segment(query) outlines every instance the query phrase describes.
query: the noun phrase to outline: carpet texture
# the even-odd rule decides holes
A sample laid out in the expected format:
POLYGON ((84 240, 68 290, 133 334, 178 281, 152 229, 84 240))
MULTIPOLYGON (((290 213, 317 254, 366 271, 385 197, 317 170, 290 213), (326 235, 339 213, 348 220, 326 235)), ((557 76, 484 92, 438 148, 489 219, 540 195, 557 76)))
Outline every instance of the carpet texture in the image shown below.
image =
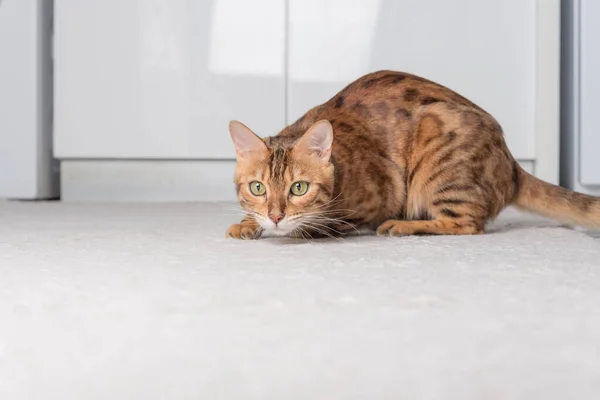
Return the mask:
POLYGON ((86 205, 51 203, 0 203, 0 399, 535 399, 600 399, 600 243, 586 234, 510 211, 504 214, 485 235, 468 237, 430 237, 382 238, 368 236, 337 240, 304 241, 287 239, 236 241, 224 239, 225 228, 240 217, 215 204, 153 205, 86 205))

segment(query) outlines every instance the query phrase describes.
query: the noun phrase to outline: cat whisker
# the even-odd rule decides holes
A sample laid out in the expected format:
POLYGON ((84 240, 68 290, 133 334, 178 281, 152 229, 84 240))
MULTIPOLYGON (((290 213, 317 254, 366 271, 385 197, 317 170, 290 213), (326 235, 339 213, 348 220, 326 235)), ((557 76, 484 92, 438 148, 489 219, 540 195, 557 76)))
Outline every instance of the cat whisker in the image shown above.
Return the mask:
POLYGON ((322 223, 322 221, 312 219, 308 219, 308 221, 310 224, 318 226, 324 229, 330 230, 331 231, 340 235, 343 233, 326 224, 322 223))
POLYGON ((321 213, 315 213, 311 214, 307 214, 307 217, 312 218, 316 218, 333 222, 336 222, 349 225, 353 225, 352 224, 344 219, 348 217, 348 216, 343 215, 333 216, 321 213))
POLYGON ((332 214, 335 215, 339 214, 343 212, 347 212, 341 217, 348 217, 352 215, 357 213, 357 211, 355 210, 343 209, 333 209, 331 210, 322 210, 312 211, 304 213, 302 214, 319 215, 328 215, 332 214))
POLYGON ((334 221, 345 224, 349 224, 351 223, 345 220, 351 216, 352 215, 345 214, 347 215, 342 214, 332 213, 307 213, 302 215, 305 217, 310 218, 319 218, 324 220, 333 221, 334 221))
POLYGON ((236 214, 244 216, 255 217, 259 217, 264 218, 259 214, 251 210, 246 210, 240 207, 224 207, 223 210, 226 211, 236 214))
POLYGON ((309 240, 313 240, 313 236, 301 226, 300 226, 293 231, 299 231, 302 239, 309 240))
POLYGON ((328 237, 333 238, 337 240, 343 240, 344 233, 334 228, 326 223, 322 223, 323 221, 312 218, 308 218, 301 224, 314 230, 317 232, 322 234, 328 237), (337 234, 335 237, 333 233, 337 234))
POLYGON ((248 212, 240 208, 223 208, 222 210, 226 212, 238 214, 244 214, 248 212))
POLYGON ((307 226, 306 227, 315 231, 329 238, 337 240, 340 240, 340 238, 338 238, 332 235, 328 232, 310 223, 304 223, 303 226, 307 226))
POLYGON ((343 192, 340 192, 337 196, 331 199, 322 205, 322 207, 326 207, 337 203, 341 202, 341 198, 340 200, 338 200, 342 195, 343 192))
POLYGON ((333 218, 331 218, 315 216, 316 217, 312 217, 306 218, 310 221, 313 222, 317 222, 324 226, 328 226, 328 228, 338 233, 342 234, 342 233, 327 225, 328 224, 337 224, 348 227, 354 231, 358 234, 359 232, 355 225, 352 224, 346 221, 340 220, 333 218))
POLYGON ((318 219, 323 221, 334 222, 346 225, 353 225, 353 224, 345 220, 344 217, 331 217, 323 215, 317 215, 319 214, 315 215, 307 216, 307 218, 309 218, 318 219))

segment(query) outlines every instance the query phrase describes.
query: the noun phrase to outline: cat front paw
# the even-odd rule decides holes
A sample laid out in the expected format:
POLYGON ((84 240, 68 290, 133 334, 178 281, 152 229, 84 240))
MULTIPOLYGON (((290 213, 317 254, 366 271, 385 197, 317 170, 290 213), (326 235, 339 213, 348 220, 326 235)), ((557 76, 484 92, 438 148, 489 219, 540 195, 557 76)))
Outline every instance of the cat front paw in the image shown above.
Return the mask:
POLYGON ((242 224, 234 224, 227 230, 226 237, 229 238, 247 240, 258 239, 260 236, 260 230, 257 228, 242 224))

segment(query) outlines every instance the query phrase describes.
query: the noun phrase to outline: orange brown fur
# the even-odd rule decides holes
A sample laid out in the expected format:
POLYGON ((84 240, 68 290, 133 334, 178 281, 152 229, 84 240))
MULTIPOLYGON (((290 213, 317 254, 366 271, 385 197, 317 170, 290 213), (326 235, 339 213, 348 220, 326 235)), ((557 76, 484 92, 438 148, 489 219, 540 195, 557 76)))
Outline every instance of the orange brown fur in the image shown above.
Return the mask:
MULTIPOLYGON (((564 221, 600 228, 600 201, 593 197, 577 193, 540 181, 520 168, 507 148, 500 125, 492 116, 462 96, 443 86, 410 74, 391 71, 379 71, 362 77, 349 85, 327 102, 310 110, 301 118, 275 136, 263 139, 264 145, 243 154, 239 150, 235 181, 241 206, 249 214, 242 222, 231 227, 227 235, 236 238, 258 238, 263 230, 275 227, 267 219, 272 214, 285 216, 294 235, 307 236, 340 234, 359 228, 375 229, 379 235, 446 234, 478 234, 483 232, 485 224, 511 203, 528 210, 564 221), (328 120, 333 128, 333 145, 323 163, 305 143, 298 145, 318 121, 328 120), (309 181, 310 190, 302 197, 290 195, 290 185, 299 180, 309 181), (247 187, 253 181, 263 182, 268 189, 264 196, 254 196, 247 187)), ((326 130, 326 124, 317 129, 326 130)))

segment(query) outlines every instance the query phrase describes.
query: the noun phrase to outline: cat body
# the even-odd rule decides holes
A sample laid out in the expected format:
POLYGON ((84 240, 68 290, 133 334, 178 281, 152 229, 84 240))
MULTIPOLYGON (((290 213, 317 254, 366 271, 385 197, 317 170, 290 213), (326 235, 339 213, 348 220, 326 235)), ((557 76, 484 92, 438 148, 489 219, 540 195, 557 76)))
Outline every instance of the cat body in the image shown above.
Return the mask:
POLYGON ((483 232, 486 223, 511 203, 531 211, 567 222, 595 227, 600 226, 600 201, 593 197, 573 192, 541 181, 522 170, 512 157, 505 143, 501 126, 490 114, 457 93, 436 83, 410 74, 393 71, 379 71, 364 76, 353 82, 325 103, 310 110, 301 118, 275 136, 261 139, 242 123, 230 122, 230 132, 236 148, 237 164, 234 179, 240 203, 247 215, 241 223, 232 225, 226 234, 234 238, 257 238, 263 233, 307 237, 339 235, 361 229, 375 230, 379 235, 399 236, 417 234, 478 234, 483 232))

